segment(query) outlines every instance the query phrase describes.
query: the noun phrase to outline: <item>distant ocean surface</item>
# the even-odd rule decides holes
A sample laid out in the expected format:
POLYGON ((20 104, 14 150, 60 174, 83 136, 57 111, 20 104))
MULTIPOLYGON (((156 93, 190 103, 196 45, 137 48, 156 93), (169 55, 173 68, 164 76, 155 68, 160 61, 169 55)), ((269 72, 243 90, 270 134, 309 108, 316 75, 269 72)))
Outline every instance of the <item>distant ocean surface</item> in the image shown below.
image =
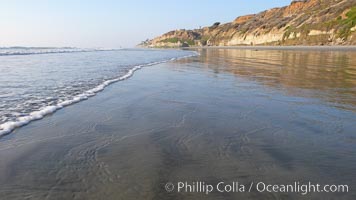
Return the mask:
POLYGON ((0 136, 9 133, 15 128, 26 124, 34 120, 39 119, 46 115, 66 106, 86 99, 102 90, 108 85, 114 82, 126 79, 132 75, 134 71, 142 67, 185 57, 193 56, 197 54, 190 51, 168 50, 123 49, 89 49, 67 48, 33 48, 15 47, 13 48, 0 48, 0 136))

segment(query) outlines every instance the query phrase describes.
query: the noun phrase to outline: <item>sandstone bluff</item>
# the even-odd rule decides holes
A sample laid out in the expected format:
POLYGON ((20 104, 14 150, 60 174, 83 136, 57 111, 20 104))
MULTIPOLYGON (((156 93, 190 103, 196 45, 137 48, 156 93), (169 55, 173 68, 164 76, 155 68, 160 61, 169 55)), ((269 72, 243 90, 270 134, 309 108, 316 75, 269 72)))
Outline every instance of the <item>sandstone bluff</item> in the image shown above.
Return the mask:
POLYGON ((306 0, 302 1, 294 1, 288 6, 268 10, 255 14, 238 17, 232 22, 223 24, 218 22, 209 27, 205 27, 200 29, 188 30, 183 29, 171 31, 153 39, 142 42, 140 46, 151 47, 177 47, 200 46, 230 46, 253 45, 356 45, 356 0, 306 0))

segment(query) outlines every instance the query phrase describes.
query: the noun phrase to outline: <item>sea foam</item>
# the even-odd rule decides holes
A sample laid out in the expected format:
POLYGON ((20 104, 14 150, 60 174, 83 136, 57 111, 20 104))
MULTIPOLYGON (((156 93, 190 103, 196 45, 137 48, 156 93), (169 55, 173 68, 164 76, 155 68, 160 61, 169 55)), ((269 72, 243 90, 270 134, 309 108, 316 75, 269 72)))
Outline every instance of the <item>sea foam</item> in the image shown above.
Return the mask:
POLYGON ((18 117, 16 121, 11 121, 0 124, 0 136, 6 135, 10 133, 15 129, 23 126, 28 124, 32 121, 41 119, 47 115, 53 113, 62 108, 87 99, 95 95, 99 92, 103 91, 107 86, 113 83, 127 79, 131 77, 135 72, 143 67, 155 65, 175 60, 180 59, 191 57, 199 55, 198 53, 194 52, 193 54, 185 56, 170 59, 146 64, 139 65, 135 66, 131 69, 124 75, 113 79, 107 80, 92 89, 88 90, 81 94, 74 96, 72 99, 59 102, 58 105, 46 106, 41 109, 37 111, 32 112, 26 116, 18 117))
POLYGON ((94 48, 38 48, 18 47, 0 48, 0 56, 5 56, 24 55, 43 54, 47 54, 66 53, 76 53, 85 52, 104 51, 113 51, 122 50, 120 49, 114 49, 94 48))

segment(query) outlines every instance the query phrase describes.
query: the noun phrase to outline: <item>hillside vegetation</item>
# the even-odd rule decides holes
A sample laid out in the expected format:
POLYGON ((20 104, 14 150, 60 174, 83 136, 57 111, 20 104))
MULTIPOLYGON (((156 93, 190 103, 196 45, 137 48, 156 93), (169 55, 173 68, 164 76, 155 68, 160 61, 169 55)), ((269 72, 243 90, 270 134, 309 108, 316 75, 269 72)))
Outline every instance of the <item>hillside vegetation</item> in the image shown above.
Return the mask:
POLYGON ((232 22, 223 24, 218 22, 209 27, 205 27, 200 29, 188 30, 183 29, 171 31, 151 40, 144 41, 141 45, 151 47, 173 47, 196 46, 227 46, 250 45, 356 45, 356 0, 306 0, 304 1, 294 1, 288 6, 268 10, 255 14, 238 17, 232 22))

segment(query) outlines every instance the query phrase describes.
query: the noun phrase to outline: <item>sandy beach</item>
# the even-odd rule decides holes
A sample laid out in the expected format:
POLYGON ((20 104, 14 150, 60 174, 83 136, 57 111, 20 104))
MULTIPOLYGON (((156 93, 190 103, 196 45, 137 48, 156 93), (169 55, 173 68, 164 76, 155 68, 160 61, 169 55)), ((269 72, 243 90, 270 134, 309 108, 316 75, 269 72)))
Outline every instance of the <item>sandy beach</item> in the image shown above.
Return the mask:
POLYGON ((351 199, 356 195, 354 190, 344 193, 311 193, 304 195, 297 193, 240 192, 230 193, 213 192, 207 195, 200 192, 167 192, 164 187, 168 183, 203 181, 212 185, 222 181, 229 183, 236 181, 246 185, 252 182, 264 182, 272 184, 291 184, 296 181, 324 184, 347 184, 351 188, 356 188, 355 165, 356 142, 355 133, 356 106, 355 97, 355 52, 307 52, 261 51, 222 49, 199 49, 200 56, 193 57, 147 67, 137 71, 131 78, 111 85, 94 97, 60 110, 53 114, 19 129, 0 139, 0 199, 8 200, 23 199, 108 199, 269 199, 351 199), (339 64, 329 63, 330 59, 339 64))

